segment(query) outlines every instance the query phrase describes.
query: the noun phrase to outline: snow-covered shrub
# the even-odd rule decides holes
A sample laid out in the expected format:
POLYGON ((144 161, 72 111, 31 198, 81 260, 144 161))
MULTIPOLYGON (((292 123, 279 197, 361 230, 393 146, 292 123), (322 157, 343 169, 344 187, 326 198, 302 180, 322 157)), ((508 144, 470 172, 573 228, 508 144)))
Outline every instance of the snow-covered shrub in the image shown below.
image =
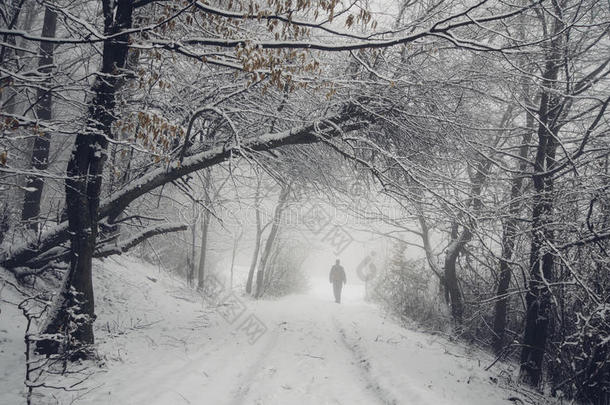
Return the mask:
POLYGON ((413 320, 425 327, 437 330, 445 330, 451 324, 448 312, 437 289, 434 288, 435 284, 431 274, 422 260, 410 260, 405 257, 406 244, 398 243, 394 247, 392 254, 380 275, 375 279, 372 291, 372 299, 379 302, 389 310, 404 319, 413 320))
POLYGON ((263 294, 277 297, 295 293, 301 293, 309 288, 308 278, 302 266, 304 255, 294 246, 284 241, 280 241, 278 246, 272 255, 271 262, 266 266, 263 284, 263 294))
POLYGON ((552 384, 551 388, 554 395, 578 399, 584 403, 598 405, 610 405, 610 303, 601 303, 593 305, 585 305, 586 299, 585 294, 574 294, 574 296, 563 300, 568 301, 573 310, 563 320, 560 330, 555 330, 553 336, 554 341, 549 351, 548 372, 552 384))
POLYGON ((289 264, 284 265, 278 264, 267 268, 266 285, 264 290, 266 295, 275 296, 284 296, 290 294, 304 292, 308 287, 308 279, 303 269, 299 266, 292 266, 289 264))

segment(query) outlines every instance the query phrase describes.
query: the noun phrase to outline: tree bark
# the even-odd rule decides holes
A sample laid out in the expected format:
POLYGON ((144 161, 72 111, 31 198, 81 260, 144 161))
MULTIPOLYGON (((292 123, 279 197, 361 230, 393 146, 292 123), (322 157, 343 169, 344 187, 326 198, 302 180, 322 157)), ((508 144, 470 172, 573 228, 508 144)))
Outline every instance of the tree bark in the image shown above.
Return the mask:
POLYGON ((518 166, 520 171, 515 174, 511 182, 510 200, 508 210, 508 218, 503 224, 502 247, 501 257, 499 261, 500 274, 496 292, 497 301, 495 302, 493 330, 492 347, 497 356, 503 352, 506 342, 506 331, 508 307, 508 299, 507 294, 512 276, 511 263, 518 231, 518 222, 517 218, 522 206, 520 199, 523 187, 523 177, 528 165, 526 160, 529 152, 529 143, 531 142, 534 119, 533 115, 528 110, 526 121, 526 130, 523 135, 519 153, 520 161, 518 166))
MULTIPOLYGON (((457 259, 473 236, 473 229, 476 225, 475 221, 468 221, 463 225, 463 229, 460 233, 457 221, 452 225, 451 242, 447 248, 444 265, 444 283, 446 290, 446 294, 450 299, 453 320, 458 327, 462 325, 463 321, 464 303, 462 292, 459 285, 459 281, 456 266, 457 259)), ((472 207, 472 216, 476 215, 481 209, 482 205, 481 195, 484 184, 489 173, 491 163, 487 161, 477 163, 475 175, 471 175, 472 184, 470 194, 472 197, 467 205, 472 207)))
POLYGON ((258 179, 255 195, 255 206, 256 226, 255 245, 252 257, 250 268, 248 274, 246 285, 246 293, 251 295, 252 289, 252 285, 257 263, 261 244, 262 232, 262 227, 260 213, 260 178, 258 179))
POLYGON ((256 282, 256 289, 255 298, 259 298, 263 295, 264 275, 266 266, 274 245, 275 239, 279 230, 282 213, 290 192, 291 184, 282 187, 275 210, 273 223, 268 237, 266 241, 264 250, 261 259, 257 273, 256 282))
MULTIPOLYGON (((7 13, 5 23, 2 28, 13 29, 17 27, 25 31, 29 31, 33 23, 36 13, 33 1, 27 3, 23 0, 8 0, 6 9, 7 13), (20 18, 25 12, 25 17, 20 24, 20 18)), ((13 35, 4 34, 2 44, 0 47, 0 66, 13 69, 15 71, 20 71, 19 60, 24 51, 20 49, 14 49, 15 46, 19 48, 18 42, 13 35)), ((0 94, 0 111, 7 114, 9 116, 15 113, 19 100, 19 93, 17 89, 13 84, 9 75, 6 78, 0 81, 0 87, 3 91, 0 94)), ((11 208, 16 203, 16 199, 10 194, 10 189, 0 190, 0 245, 11 228, 11 208)), ((0 171, 0 183, 6 177, 6 173, 0 171)))
POLYGON ((459 285, 456 268, 456 261, 463 248, 470 239, 471 235, 470 231, 466 228, 462 234, 458 234, 458 226, 456 222, 452 227, 452 239, 447 249, 444 265, 444 281, 446 289, 446 293, 450 297, 452 317, 457 326, 463 324, 463 314, 464 306, 461 291, 459 285))
POLYGON ((213 198, 211 195, 212 190, 211 173, 209 168, 204 171, 202 182, 205 195, 205 204, 201 227, 201 245, 198 269, 198 289, 202 291, 205 283, 205 270, 207 254, 208 237, 210 222, 210 210, 213 198))
POLYGON ((188 270, 187 268, 188 275, 187 277, 189 286, 194 286, 195 271, 196 243, 196 238, 197 216, 197 204, 194 200, 192 204, 192 209, 193 219, 190 225, 191 231, 191 240, 190 259, 188 259, 188 270))
POLYGON ((198 289, 203 290, 205 281, 205 271, 207 251, 207 245, 209 229, 210 219, 210 212, 206 208, 203 215, 201 231, 202 233, 201 240, 201 244, 200 257, 198 269, 198 289))
POLYGON ((521 356, 520 379, 524 382, 535 387, 539 386, 542 380, 542 369, 546 346, 551 308, 551 293, 548 283, 553 283, 554 269, 554 257, 550 249, 545 249, 545 244, 554 242, 554 232, 552 228, 554 178, 546 173, 554 168, 559 126, 557 119, 562 111, 558 95, 554 94, 554 90, 557 86, 562 57, 561 53, 562 43, 561 32, 563 25, 558 15, 554 21, 554 32, 555 36, 550 45, 550 52, 544 69, 537 130, 538 141, 534 165, 534 173, 532 177, 534 188, 530 256, 530 278, 526 302, 527 308, 521 356))
MULTIPOLYGON (((94 300, 92 280, 92 260, 96 245, 102 177, 108 141, 112 136, 111 126, 115 119, 113 112, 115 105, 115 89, 121 69, 125 67, 127 57, 129 34, 119 34, 123 30, 131 28, 133 7, 132 2, 128 0, 120 0, 115 3, 109 0, 103 0, 104 32, 113 39, 104 40, 102 58, 102 69, 93 86, 93 98, 89 103, 86 127, 94 130, 78 134, 67 169, 67 178, 65 183, 66 203, 71 246, 70 264, 64 287, 62 291, 63 297, 59 310, 55 311, 54 319, 49 321, 44 333, 54 334, 62 330, 67 330, 73 312, 76 316, 75 330, 71 331, 73 339, 70 350, 75 349, 77 357, 88 356, 86 346, 95 343, 92 324, 94 320, 94 300), (81 345, 85 350, 78 350, 81 345)), ((38 351, 47 354, 56 353, 59 348, 51 341, 39 341, 38 351)))
POLYGON ((444 280, 440 270, 435 260, 430 240, 429 230, 423 208, 420 202, 416 203, 417 210, 418 222, 419 222, 421 231, 420 235, 422 239, 423 246, 428 264, 433 273, 437 276, 441 284, 444 284, 444 280))
MULTIPOLYGON (((26 188, 22 212, 22 220, 34 231, 38 230, 41 199, 44 183, 43 178, 38 176, 28 176, 26 180, 26 188)), ((31 168, 40 171, 46 170, 48 166, 48 161, 51 135, 47 130, 39 136, 35 137, 31 158, 31 168)), ((51 78, 47 82, 47 88, 39 87, 37 91, 37 96, 38 102, 36 114, 39 121, 50 121, 52 117, 52 103, 51 78)), ((39 71, 47 75, 51 72, 54 59, 54 44, 50 42, 41 42, 39 54, 39 71)), ((42 31, 42 37, 55 37, 57 17, 57 14, 46 6, 42 31)))
MULTIPOLYGON (((27 2, 24 0, 9 0, 7 9, 8 13, 1 21, 6 21, 0 27, 11 30, 17 27, 24 31, 30 31, 37 13, 34 6, 34 2, 27 2), (21 19, 24 22, 20 22, 20 17, 25 13, 25 18, 21 19)), ((4 34, 2 44, 0 47, 0 65, 13 64, 12 68, 18 70, 20 66, 16 66, 18 59, 15 64, 11 63, 12 56, 21 56, 24 50, 18 49, 20 47, 14 35, 4 34)), ((4 90, 0 99, 3 100, 0 105, 4 111, 12 115, 16 109, 17 100, 15 99, 17 95, 17 91, 12 84, 10 77, 6 77, 3 81, 0 81, 0 85, 4 90)))
POLYGON ((237 251, 242 234, 240 232, 240 235, 234 238, 232 250, 232 255, 230 269, 230 281, 229 285, 231 290, 233 289, 234 271, 235 260, 237 253, 237 251))

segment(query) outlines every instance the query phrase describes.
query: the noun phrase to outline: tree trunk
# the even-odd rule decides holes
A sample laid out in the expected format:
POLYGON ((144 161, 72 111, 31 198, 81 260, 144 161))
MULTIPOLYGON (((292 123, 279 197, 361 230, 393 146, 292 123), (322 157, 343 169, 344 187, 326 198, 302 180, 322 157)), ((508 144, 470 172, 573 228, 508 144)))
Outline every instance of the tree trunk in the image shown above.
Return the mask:
MULTIPOLYGON (((35 2, 25 2, 22 0, 10 0, 7 9, 6 21, 3 17, 0 21, 5 23, 0 26, 9 30, 17 28, 24 31, 30 31, 37 13, 35 2), (25 18, 21 18, 23 14, 25 18)), ((14 63, 10 60, 15 56, 20 57, 24 54, 25 45, 19 44, 14 35, 4 34, 2 44, 0 47, 0 65, 8 67, 7 64, 12 64, 11 68, 17 71, 23 67, 19 65, 19 57, 14 63), (12 48, 17 46, 17 49, 12 48)), ((10 115, 15 112, 18 102, 17 98, 18 90, 13 86, 9 76, 0 82, 0 87, 4 90, 0 96, 1 103, 0 108, 5 112, 10 115)))
MULTIPOLYGON (((9 11, 5 16, 6 20, 2 18, 2 28, 12 29, 19 28, 24 31, 30 31, 36 14, 34 2, 29 2, 24 5, 24 0, 10 0, 7 4, 6 11, 9 11), (25 17, 21 19, 24 23, 20 23, 20 18, 25 12, 25 17)), ((0 66, 16 71, 20 70, 19 62, 20 58, 24 53, 25 46, 20 46, 13 35, 4 34, 2 44, 0 47, 0 66), (13 49, 14 45, 23 49, 13 49), (15 60, 14 64, 11 59, 15 60)), ((9 74, 2 80, 0 80, 0 110, 8 116, 14 114, 17 108, 19 92, 12 82, 9 74)), ((0 245, 10 230, 11 222, 11 208, 16 204, 16 200, 13 196, 10 189, 0 190, 0 245)), ((3 183, 7 174, 0 170, 0 183, 3 183)))
POLYGON ((275 210, 273 223, 268 237, 266 241, 265 246, 258 269, 256 280, 256 289, 255 298, 260 298, 263 293, 263 285, 265 268, 266 266, 274 245, 275 239, 279 230, 282 212, 290 191, 291 185, 286 185, 282 187, 275 210))
POLYGON ((198 289, 203 290, 204 286, 205 276, 205 271, 207 248, 207 244, 209 229, 210 217, 210 213, 206 208, 203 216, 201 232, 202 232, 201 241, 201 247, 199 264, 198 269, 198 289))
MULTIPOLYGON (((194 286, 195 271, 196 241, 197 212, 197 203, 193 200, 192 207, 192 223, 190 224, 191 232, 191 242, 190 257, 188 260, 189 265, 187 270, 188 274, 187 278, 189 286, 194 286)), ((188 254, 188 248, 187 251, 188 254)))
POLYGON ((261 245, 262 231, 260 221, 260 214, 257 209, 256 215, 257 225, 255 240, 255 246, 249 271, 246 286, 246 291, 249 295, 252 291, 253 278, 256 268, 256 263, 257 263, 261 245))
POLYGON ((212 200, 210 194, 212 190, 211 176, 210 169, 206 169, 203 173, 203 177, 202 182, 205 195, 205 204, 201 226, 201 240, 202 238, 198 269, 198 290, 203 291, 205 280, 205 272, 207 249, 207 245, 210 222, 210 207, 212 200))
POLYGON ((430 241, 429 229, 427 223, 423 208, 420 202, 416 203, 417 210, 418 222, 419 222, 421 231, 420 235, 422 240, 427 262, 429 266, 432 271, 438 278, 441 285, 444 285, 444 277, 439 269, 434 257, 432 247, 430 241))
POLYGON ((239 244, 240 241, 243 234, 243 228, 241 232, 237 237, 235 237, 233 245, 232 254, 231 264, 230 269, 230 281, 229 285, 231 290, 233 289, 234 269, 235 262, 237 251, 239 244))
MULTIPOLYGON (((462 325, 463 321, 464 303, 462 293, 460 289, 456 266, 457 259, 473 236, 473 229, 476 225, 476 221, 469 221, 462 227, 464 228, 460 234, 459 229, 459 225, 457 221, 452 225, 451 238, 451 242, 447 248, 444 265, 444 283, 446 290, 446 294, 450 299, 453 320, 458 327, 462 325)), ((491 165, 489 161, 481 161, 476 166, 476 173, 471 175, 471 179, 472 185, 470 194, 472 197, 467 205, 472 207, 472 216, 476 215, 481 209, 482 205, 481 195, 483 187, 489 173, 491 165)), ((503 121, 511 114, 508 110, 503 121)))
POLYGON ((511 263, 518 230, 517 219, 522 204, 519 198, 522 192, 523 186, 523 174, 527 169, 528 164, 526 160, 529 152, 529 143, 531 142, 534 119, 533 115, 528 111, 526 121, 526 130, 523 135, 519 153, 520 161, 518 166, 520 171, 515 174, 511 182, 510 201, 508 211, 508 217, 503 226, 502 247, 501 257, 499 263, 500 270, 499 279, 496 292, 497 301, 495 301, 492 346, 494 351, 498 356, 503 352, 505 345, 506 339, 505 335, 506 331, 508 307, 508 299, 507 294, 512 276, 511 263))
MULTIPOLYGON (((54 312, 54 318, 49 321, 44 333, 55 333, 61 330, 67 330, 68 314, 75 315, 78 320, 72 333, 74 340, 70 345, 69 350, 94 343, 94 337, 92 323, 94 319, 94 300, 92 280, 92 260, 96 243, 99 205, 103 170, 108 142, 108 138, 112 138, 111 126, 115 119, 113 112, 115 105, 115 87, 117 83, 119 70, 124 68, 127 57, 129 34, 116 34, 131 27, 133 7, 130 0, 120 0, 114 3, 109 0, 103 0, 103 7, 105 34, 113 38, 104 42, 101 73, 95 81, 93 87, 93 97, 88 106, 87 127, 93 131, 78 134, 68 165, 65 185, 67 214, 71 245, 71 253, 70 264, 63 292, 64 296, 59 309, 54 312)), ((59 347, 42 340, 38 346, 39 351, 47 354, 56 353, 59 347)), ((81 351, 78 357, 87 356, 86 352, 81 351)))
MULTIPOLYGON (((38 176, 28 176, 26 180, 26 188, 22 212, 22 219, 34 232, 38 229, 41 199, 44 183, 43 178, 38 176)), ((47 170, 51 135, 46 131, 39 136, 35 137, 31 159, 31 168, 37 171, 47 170)), ((52 117, 52 101, 51 84, 49 79, 47 83, 49 88, 38 87, 37 94, 38 105, 36 114, 39 121, 50 121, 52 117)), ((54 58, 54 44, 49 42, 41 42, 39 54, 39 71, 46 74, 50 73, 54 58)), ((42 37, 55 37, 57 17, 56 13, 47 7, 45 8, 44 21, 42 31, 42 37)))
POLYGON ((255 245, 251 263, 248 275, 246 286, 246 293, 251 295, 252 289, 252 285, 257 263, 261 244, 262 232, 262 226, 261 222, 259 201, 260 191, 260 178, 257 184, 257 186, 255 197, 256 232, 255 241, 255 245))
POLYGON ((470 240, 471 234, 469 230, 465 229, 462 234, 458 234, 458 224, 454 223, 452 227, 452 240, 447 249, 444 265, 444 284, 451 303, 452 318, 457 325, 463 324, 463 314, 464 306, 462 296, 459 285, 456 268, 456 262, 459 255, 468 241, 470 240))
POLYGON ((553 90, 557 87, 561 58, 561 38, 560 33, 563 25, 558 16, 554 22, 555 39, 550 44, 551 50, 544 70, 538 122, 538 141, 534 166, 533 182, 535 193, 533 202, 530 259, 530 279, 526 302, 527 308, 521 358, 520 377, 523 382, 535 387, 539 386, 542 380, 542 368, 547 339, 551 305, 551 292, 547 284, 553 282, 554 256, 544 245, 554 242, 554 232, 552 228, 554 176, 544 174, 554 167, 559 127, 557 121, 561 105, 553 90))

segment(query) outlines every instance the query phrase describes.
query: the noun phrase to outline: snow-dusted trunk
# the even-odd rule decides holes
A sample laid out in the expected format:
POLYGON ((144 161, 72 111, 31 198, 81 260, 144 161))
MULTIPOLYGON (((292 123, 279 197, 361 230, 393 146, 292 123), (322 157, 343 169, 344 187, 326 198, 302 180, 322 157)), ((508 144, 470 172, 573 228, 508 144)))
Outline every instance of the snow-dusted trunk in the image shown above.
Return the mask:
MULTIPOLYGON (((210 168, 203 171, 203 186, 205 194, 205 205, 201 223, 201 243, 199 261, 197 269, 197 280, 198 278, 197 289, 203 291, 205 281, 207 250, 209 230, 211 214, 210 213, 210 208, 212 200, 210 194, 212 187, 210 168)), ((193 264, 194 262, 194 252, 193 254, 193 264)), ((194 251, 194 245, 193 246, 193 253, 194 251)))
POLYGON ((441 272, 435 259, 430 241, 429 229, 426 218, 425 218, 423 209, 420 203, 417 204, 418 216, 418 221, 420 225, 421 233, 420 233, 427 261, 430 268, 433 272, 438 278, 441 285, 444 285, 444 278, 441 272))
MULTIPOLYGON (((24 200, 22 212, 22 221, 26 222, 31 229, 37 230, 39 221, 40 207, 42 193, 44 185, 43 177, 38 176, 27 176, 26 183, 27 188, 24 195, 24 200)), ((48 161, 51 135, 48 131, 44 131, 40 136, 35 137, 33 147, 31 158, 31 168, 40 171, 46 170, 48 166, 48 161)), ((36 111, 37 119, 41 121, 50 121, 52 117, 52 105, 51 80, 49 76, 46 88, 43 86, 38 87, 37 96, 38 101, 36 111)), ((54 44, 49 42, 41 42, 39 53, 39 70, 41 73, 50 74, 54 58, 54 44)), ((57 15, 54 11, 47 7, 44 14, 44 19, 42 31, 42 37, 46 37, 50 38, 55 37, 57 19, 57 15)))
MULTIPOLYGON (((469 221, 462 226, 463 230, 459 232, 459 225, 456 221, 452 226, 451 235, 451 240, 446 250, 443 275, 444 279, 445 292, 449 299, 451 306, 453 320, 458 326, 462 324, 463 320, 464 304, 462 293, 460 288, 456 265, 457 259, 473 236, 474 229, 476 225, 476 221, 469 221)), ((472 215, 474 216, 478 214, 482 206, 481 194, 490 169, 490 162, 479 162, 476 167, 476 174, 470 176, 472 184, 470 192, 470 201, 468 205, 472 207, 472 215)))
POLYGON ((256 215, 256 220, 257 224, 256 226, 255 245, 246 285, 246 291, 249 295, 252 291, 252 287, 253 279, 256 268, 256 264, 258 260, 261 245, 262 233, 260 214, 257 208, 256 215))
POLYGON ((456 222, 452 227, 451 241, 446 251, 444 266, 444 283, 446 295, 448 295, 451 306, 452 316, 454 321, 457 325, 461 325, 463 321, 463 317, 464 305, 462 295, 459 284, 456 267, 456 261, 466 244, 470 241, 472 234, 467 227, 462 233, 458 235, 458 226, 456 222))
POLYGON ((210 212, 206 208, 202 218, 201 233, 201 243, 200 258, 198 268, 198 289, 204 289, 205 275, 206 258, 207 250, 207 244, 209 231, 210 217, 210 212))
MULTIPOLYGON (((197 229, 196 231, 197 223, 197 218, 196 214, 197 204, 194 200, 192 204, 193 215, 193 219, 190 225, 191 231, 191 240, 190 257, 187 258, 187 281, 189 286, 194 286, 195 272, 196 243, 197 229)), ((188 253, 189 248, 186 252, 188 253)))
POLYGON ((533 199, 530 257, 530 273, 529 288, 526 297, 527 308, 524 335, 522 344, 520 376, 522 381, 533 386, 538 386, 542 380, 542 368, 551 313, 551 293, 549 285, 554 280, 554 255, 546 246, 554 242, 553 219, 554 206, 553 202, 554 178, 546 172, 552 171, 555 165, 555 158, 558 141, 559 126, 557 120, 562 112, 560 98, 555 93, 562 61, 562 42, 561 32, 563 25, 558 16, 554 22, 554 32, 556 36, 551 42, 544 71, 538 118, 537 145, 532 178, 535 192, 533 199))
MULTIPOLYGON (((0 20, 0 27, 10 29, 20 28, 24 31, 30 31, 37 13, 34 6, 34 2, 29 2, 25 4, 20 0, 10 0, 3 4, 5 13, 0 20)), ((0 79, 0 108, 1 112, 9 116, 14 114, 17 109, 19 101, 19 90, 14 86, 10 74, 0 79)), ((14 35, 3 34, 0 46, 0 66, 8 68, 15 68, 12 60, 18 60, 24 53, 27 49, 27 45, 19 45, 14 35)), ((11 228, 11 215, 12 207, 16 203, 16 199, 12 197, 10 188, 0 189, 0 245, 11 228)), ((0 171, 0 183, 4 183, 7 175, 4 171, 0 171)), ((0 166, 4 165, 3 160, 7 158, 5 153, 0 159, 0 166)))
POLYGON ((532 129, 534 125, 534 118, 532 114, 528 112, 526 120, 526 128, 522 138, 519 154, 520 160, 518 166, 519 172, 515 174, 511 182, 510 200, 508 210, 508 219, 503 223, 502 250, 499 265, 500 273, 496 293, 497 300, 495 304, 492 343, 492 347, 496 354, 500 355, 504 349, 507 320, 508 306, 508 299, 507 294, 512 276, 511 261, 512 261, 518 230, 518 215, 522 205, 520 197, 523 187, 523 174, 527 169, 528 165, 527 160, 532 134, 532 129))
POLYGON ((235 261, 239 244, 240 241, 243 234, 244 233, 240 233, 233 241, 232 254, 230 270, 230 288, 232 291, 233 287, 234 273, 235 261))
MULTIPOLYGON (((104 19, 105 34, 113 39, 104 40, 101 73, 93 83, 93 97, 88 106, 87 131, 77 135, 67 169, 67 177, 65 185, 66 204, 71 245, 70 265, 65 285, 62 292, 64 296, 59 310, 55 312, 55 318, 48 323, 45 333, 55 333, 68 327, 69 318, 76 319, 75 328, 72 332, 75 345, 86 345, 94 343, 94 337, 92 323, 94 319, 94 299, 92 281, 92 261, 97 237, 98 215, 102 178, 108 141, 112 136, 111 126, 115 119, 113 112, 115 105, 115 88, 120 70, 125 67, 128 47, 129 34, 120 34, 120 32, 131 27, 133 6, 130 0, 120 0, 116 2, 105 0, 102 3, 104 19)), ((57 352, 58 348, 53 342, 43 341, 39 346, 39 351, 49 354, 57 352)))
POLYGON ((262 228, 260 212, 260 179, 258 180, 255 196, 255 205, 256 227, 255 244, 250 267, 247 279, 246 286, 246 293, 251 295, 254 275, 256 268, 256 264, 258 260, 260 250, 262 234, 262 228))
POLYGON ((283 186, 278 199, 278 202, 275 209, 273 223, 270 232, 266 241, 264 250, 261 259, 257 273, 256 282, 256 288, 255 297, 257 298, 262 297, 264 285, 265 270, 274 246, 275 239, 279 230, 281 220, 281 216, 291 188, 291 184, 283 186))
MULTIPOLYGON (((9 0, 3 16, 0 20, 0 28, 5 28, 9 30, 18 28, 24 31, 30 31, 38 12, 35 6, 35 2, 28 2, 24 4, 24 0, 9 0)), ((21 57, 27 51, 27 45, 19 44, 14 35, 4 34, 0 46, 0 66, 9 63, 15 63, 10 61, 15 56, 21 57)), ((0 85, 3 89, 0 96, 2 110, 10 115, 16 112, 18 101, 18 90, 14 87, 9 74, 0 80, 0 85)))

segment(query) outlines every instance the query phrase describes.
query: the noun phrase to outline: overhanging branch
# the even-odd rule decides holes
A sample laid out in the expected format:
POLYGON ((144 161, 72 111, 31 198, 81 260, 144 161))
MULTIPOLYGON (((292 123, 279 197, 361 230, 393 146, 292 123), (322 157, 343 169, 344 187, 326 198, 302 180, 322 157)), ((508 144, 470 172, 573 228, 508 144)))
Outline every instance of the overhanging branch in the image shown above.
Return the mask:
MULTIPOLYGON (((232 143, 207 150, 185 158, 181 163, 177 161, 173 162, 167 167, 163 167, 150 171, 123 189, 113 194, 101 203, 98 212, 98 221, 121 212, 133 201, 139 197, 161 186, 193 172, 219 164, 227 160, 233 154, 248 151, 265 151, 279 148, 283 146, 315 143, 321 140, 338 136, 342 133, 336 128, 340 127, 342 131, 353 131, 366 127, 371 122, 363 119, 357 120, 363 116, 352 108, 346 107, 343 112, 293 129, 275 133, 268 133, 252 139, 242 139, 239 145, 232 143)), ((0 259, 0 265, 9 269, 21 266, 25 266, 35 258, 61 244, 67 242, 69 238, 68 225, 66 221, 43 233, 41 237, 19 246, 0 259)))
POLYGON ((146 230, 126 240, 122 241, 115 245, 111 243, 106 244, 99 247, 94 254, 94 258, 104 258, 113 255, 120 255, 145 240, 158 235, 174 232, 183 231, 187 229, 187 224, 175 223, 177 224, 170 224, 157 226, 146 230))

